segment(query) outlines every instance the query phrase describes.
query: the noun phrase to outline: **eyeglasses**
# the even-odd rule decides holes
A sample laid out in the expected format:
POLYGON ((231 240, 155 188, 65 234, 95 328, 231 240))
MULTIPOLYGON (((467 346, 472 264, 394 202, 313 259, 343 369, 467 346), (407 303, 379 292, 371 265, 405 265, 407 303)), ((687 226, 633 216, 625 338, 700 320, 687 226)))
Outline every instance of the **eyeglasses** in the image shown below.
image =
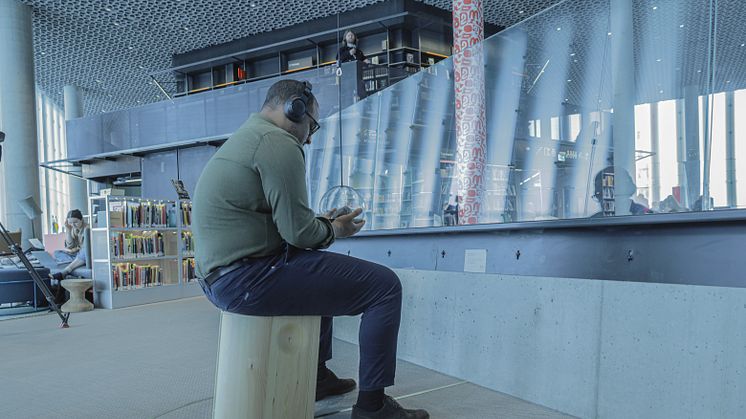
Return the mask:
POLYGON ((311 115, 308 111, 306 111, 306 115, 310 118, 311 122, 310 129, 308 136, 310 137, 320 129, 320 125, 311 115))

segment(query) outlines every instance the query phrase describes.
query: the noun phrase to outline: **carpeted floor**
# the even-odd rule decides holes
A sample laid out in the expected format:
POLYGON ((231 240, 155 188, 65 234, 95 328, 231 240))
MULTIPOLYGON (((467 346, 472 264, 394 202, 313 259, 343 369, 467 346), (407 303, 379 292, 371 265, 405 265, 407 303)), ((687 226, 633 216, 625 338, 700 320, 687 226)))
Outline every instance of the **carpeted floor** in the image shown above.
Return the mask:
MULTIPOLYGON (((58 329, 58 317, 50 314, 0 320, 0 418, 209 418, 211 413, 219 314, 203 297, 189 299, 116 310, 99 310, 71 315, 70 329, 58 329)), ((565 418, 569 416, 402 361, 397 366, 397 385, 387 390, 405 406, 427 408, 433 418, 565 418)), ((329 365, 340 376, 357 377, 357 346, 335 340, 334 359, 329 365)), ((329 419, 349 418, 349 410, 355 399, 355 393, 316 403, 317 416, 329 419)))

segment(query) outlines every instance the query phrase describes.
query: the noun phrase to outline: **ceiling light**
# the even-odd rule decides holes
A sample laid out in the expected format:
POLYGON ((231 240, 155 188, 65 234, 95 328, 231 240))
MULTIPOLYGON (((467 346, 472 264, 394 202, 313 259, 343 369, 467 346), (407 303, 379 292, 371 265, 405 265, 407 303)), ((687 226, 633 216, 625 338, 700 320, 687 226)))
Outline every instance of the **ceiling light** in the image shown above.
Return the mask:
POLYGON ((121 25, 117 22, 114 22, 113 25, 118 27, 119 26, 121 25))
POLYGON ((663 94, 663 90, 659 90, 659 94, 663 94))
POLYGON ((612 32, 608 32, 607 35, 608 36, 612 36, 612 32))
POLYGON ((189 27, 185 26, 182 28, 184 31, 188 31, 189 29, 189 27))
POLYGON ((727 79, 726 83, 730 83, 732 81, 728 80, 727 79))
POLYGON ((250 2, 250 7, 256 7, 256 4, 252 2, 251 4, 250 2))
POLYGON ((520 14, 524 14, 524 10, 520 10, 519 13, 520 14))
POLYGON ((571 53, 570 56, 573 57, 577 54, 574 53, 571 53))
POLYGON ((105 11, 110 12, 113 10, 111 8, 107 6, 107 7, 104 8, 105 11))
POLYGON ((661 62, 662 60, 663 59, 660 58, 656 59, 656 62, 661 62))
POLYGON ((579 61, 576 59, 572 61, 575 63, 576 63, 579 61))
POLYGON ((102 80, 96 79, 95 82, 100 83, 102 83, 102 80))
POLYGON ((701 70, 698 70, 697 73, 701 73, 701 70))
POLYGON ((46 52, 42 51, 41 54, 42 55, 46 55, 46 52))
POLYGON ((743 47, 746 46, 746 43, 743 43, 739 46, 743 47))
POLYGON ((567 79, 568 84, 569 82, 573 82, 572 81, 571 79, 567 79))
POLYGON ((653 6, 652 8, 653 10, 657 10, 658 7, 657 6, 653 6))
POLYGON ((128 46, 129 51, 130 50, 133 50, 135 48, 132 46, 128 46))
POLYGON ((680 27, 678 28, 683 28, 684 26, 684 24, 682 24, 678 26, 680 27))
POLYGON ((138 65, 139 70, 140 69, 144 69, 144 66, 140 65, 138 65))
POLYGON ((557 27, 556 29, 557 31, 561 31, 561 27, 557 27))

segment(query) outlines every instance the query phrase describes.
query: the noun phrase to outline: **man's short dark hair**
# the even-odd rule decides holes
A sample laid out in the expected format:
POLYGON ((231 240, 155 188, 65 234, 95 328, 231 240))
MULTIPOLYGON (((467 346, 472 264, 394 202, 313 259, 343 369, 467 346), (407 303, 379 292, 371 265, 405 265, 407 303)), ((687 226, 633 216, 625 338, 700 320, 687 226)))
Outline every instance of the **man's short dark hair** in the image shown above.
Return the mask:
MULTIPOLYGON (((277 82, 272 85, 269 90, 262 108, 270 108, 274 109, 278 107, 283 107, 286 101, 294 97, 302 97, 305 87, 305 85, 300 81, 289 79, 285 79, 277 82)), ((312 103, 309 103, 309 112, 314 109, 318 109, 318 103, 315 97, 312 94, 312 103)))

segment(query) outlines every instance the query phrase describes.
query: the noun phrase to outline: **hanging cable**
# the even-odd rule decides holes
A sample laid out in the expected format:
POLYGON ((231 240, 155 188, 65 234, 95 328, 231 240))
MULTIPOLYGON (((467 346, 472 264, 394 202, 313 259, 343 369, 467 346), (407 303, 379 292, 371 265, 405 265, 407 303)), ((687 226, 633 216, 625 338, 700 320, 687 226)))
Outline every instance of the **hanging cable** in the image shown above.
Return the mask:
MULTIPOLYGON (((344 186, 343 156, 342 125, 342 86, 341 53, 338 51, 337 64, 337 69, 336 73, 337 77, 338 93, 338 120, 339 138, 340 170, 340 186, 344 186)), ((341 44, 340 37, 340 14, 337 12, 337 48, 339 48, 341 44)))

